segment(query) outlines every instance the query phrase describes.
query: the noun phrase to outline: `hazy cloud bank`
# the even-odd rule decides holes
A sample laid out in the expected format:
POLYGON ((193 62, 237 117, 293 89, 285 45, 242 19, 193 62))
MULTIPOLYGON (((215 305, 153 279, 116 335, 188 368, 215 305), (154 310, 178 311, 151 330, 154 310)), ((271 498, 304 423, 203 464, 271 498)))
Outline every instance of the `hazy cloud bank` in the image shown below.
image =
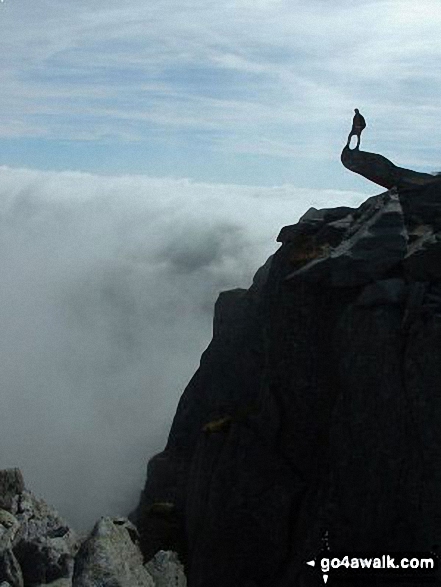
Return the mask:
POLYGON ((366 196, 347 192, 300 190, 288 185, 278 188, 254 188, 203 184, 138 176, 114 177, 8 169, 0 168, 0 236, 3 253, 0 259, 0 362, 2 366, 1 467, 20 466, 30 487, 58 507, 77 527, 85 527, 100 515, 126 513, 135 502, 143 482, 147 458, 162 447, 181 392, 198 365, 199 356, 210 340, 213 303, 221 289, 249 285, 254 272, 276 248, 275 238, 282 225, 293 223, 309 206, 358 205, 366 196))

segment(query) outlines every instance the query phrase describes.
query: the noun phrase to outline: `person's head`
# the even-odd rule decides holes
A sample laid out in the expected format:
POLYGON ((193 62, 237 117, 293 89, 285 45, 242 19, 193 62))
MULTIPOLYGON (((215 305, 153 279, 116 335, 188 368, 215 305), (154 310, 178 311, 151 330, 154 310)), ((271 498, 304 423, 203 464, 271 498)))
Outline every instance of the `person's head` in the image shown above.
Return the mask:
POLYGON ((356 114, 359 114, 359 111, 356 107, 354 110, 356 114))

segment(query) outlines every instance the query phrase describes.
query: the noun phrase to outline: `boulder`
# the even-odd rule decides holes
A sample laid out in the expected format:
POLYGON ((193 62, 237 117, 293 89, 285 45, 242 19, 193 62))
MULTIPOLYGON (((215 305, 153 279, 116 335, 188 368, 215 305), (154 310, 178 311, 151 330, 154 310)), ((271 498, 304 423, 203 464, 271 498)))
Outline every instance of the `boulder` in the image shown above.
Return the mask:
POLYGON ((17 468, 0 470, 0 508, 13 512, 16 510, 18 497, 24 489, 24 480, 21 471, 17 468))
POLYGON ((72 580, 75 556, 79 546, 79 540, 75 533, 51 506, 25 489, 21 496, 19 508, 16 516, 20 525, 17 536, 14 552, 20 564, 26 586, 50 583, 63 579, 68 582, 72 580))
POLYGON ((144 566, 153 578, 155 587, 187 587, 187 583, 183 566, 180 562, 177 554, 171 551, 165 551, 161 550, 144 566))
POLYGON ((143 557, 138 545, 138 533, 134 525, 127 518, 117 518, 103 517, 94 527, 90 535, 80 548, 75 563, 75 569, 72 587, 155 587, 153 579, 143 564, 143 557))
POLYGON ((20 523, 16 517, 7 510, 0 510, 0 551, 2 551, 9 548, 13 548, 16 544, 17 540, 17 535, 20 528, 20 523))
POLYGON ((24 587, 23 576, 20 567, 12 549, 8 548, 0 551, 0 580, 11 587, 24 587))
POLYGON ((52 584, 59 587, 70 587, 72 580, 75 555, 79 547, 79 540, 74 532, 52 507, 26 490, 21 472, 17 469, 0 470, 0 500, 4 507, 0 512, 0 581, 5 581, 13 587, 24 585, 28 587, 37 587, 41 584, 52 584))
POLYGON ((20 525, 16 517, 8 511, 2 509, 0 512, 0 580, 13 587, 23 587, 23 576, 18 562, 13 551, 17 541, 17 535, 20 525))

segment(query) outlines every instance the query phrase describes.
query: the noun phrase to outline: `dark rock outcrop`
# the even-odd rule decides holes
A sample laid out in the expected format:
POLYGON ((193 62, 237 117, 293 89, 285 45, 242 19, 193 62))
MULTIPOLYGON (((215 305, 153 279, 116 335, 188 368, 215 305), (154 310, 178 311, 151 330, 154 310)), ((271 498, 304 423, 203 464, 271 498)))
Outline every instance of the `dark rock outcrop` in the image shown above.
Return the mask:
POLYGON ((396 166, 384 156, 374 153, 367 152, 345 146, 341 155, 341 161, 346 168, 385 188, 390 189, 394 188, 403 189, 414 189, 435 182, 441 182, 439 177, 430 174, 419 172, 396 166))
MULTIPOLYGON (((164 452, 152 460, 137 516, 144 552, 149 554, 163 539, 179 546, 186 557, 190 587, 304 587, 324 584, 320 572, 304 564, 327 546, 333 551, 395 551, 428 552, 441 542, 441 318, 441 184, 438 180, 410 189, 407 175, 404 189, 395 189, 368 199, 360 208, 310 209, 297 224, 283 229, 278 237, 281 247, 258 273, 250 289, 222 293, 215 307, 213 340, 201 359, 200 367, 182 396, 164 452)), ((402 585, 421 585, 417 578, 402 585)))

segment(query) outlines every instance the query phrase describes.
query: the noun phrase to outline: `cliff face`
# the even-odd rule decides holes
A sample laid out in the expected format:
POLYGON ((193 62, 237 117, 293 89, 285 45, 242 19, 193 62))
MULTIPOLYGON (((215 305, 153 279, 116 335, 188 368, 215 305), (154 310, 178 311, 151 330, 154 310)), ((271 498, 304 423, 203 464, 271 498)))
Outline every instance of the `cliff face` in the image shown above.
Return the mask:
POLYGON ((190 587, 271 587, 323 585, 321 573, 305 564, 327 545, 333 551, 429 551, 441 543, 441 382, 441 181, 424 186, 390 191, 368 199, 360 208, 310 209, 297 225, 285 227, 278 236, 282 246, 257 273, 251 289, 222 292, 216 305, 213 339, 181 399, 165 450, 150 461, 146 485, 136 515, 146 559, 160 548, 176 548, 186 559, 190 587))

